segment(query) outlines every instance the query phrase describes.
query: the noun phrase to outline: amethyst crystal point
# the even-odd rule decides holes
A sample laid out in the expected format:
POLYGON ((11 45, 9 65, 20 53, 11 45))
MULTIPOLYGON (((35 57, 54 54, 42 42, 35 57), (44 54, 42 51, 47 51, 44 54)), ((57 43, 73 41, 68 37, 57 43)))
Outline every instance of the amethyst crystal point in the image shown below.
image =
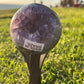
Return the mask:
POLYGON ((21 8, 21 9, 16 12, 16 13, 13 17, 12 22, 11 20, 11 24, 10 28, 11 26, 10 32, 11 30, 11 36, 14 42, 17 46, 20 51, 23 51, 27 53, 33 52, 36 53, 44 53, 50 51, 57 43, 60 37, 61 33, 61 26, 60 21, 56 13, 49 8, 43 5, 39 4, 31 4, 26 6, 25 6, 21 8))

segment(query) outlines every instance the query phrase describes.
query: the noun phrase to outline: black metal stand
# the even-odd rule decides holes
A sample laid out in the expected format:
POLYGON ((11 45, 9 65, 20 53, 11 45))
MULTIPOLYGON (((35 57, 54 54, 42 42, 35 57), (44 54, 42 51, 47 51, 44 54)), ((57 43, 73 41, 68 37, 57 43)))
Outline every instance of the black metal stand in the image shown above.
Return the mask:
POLYGON ((25 60, 27 63, 29 70, 30 75, 29 80, 29 84, 41 84, 41 69, 44 61, 47 55, 47 53, 43 55, 39 54, 33 54, 28 56, 24 54, 23 55, 25 59, 25 60))

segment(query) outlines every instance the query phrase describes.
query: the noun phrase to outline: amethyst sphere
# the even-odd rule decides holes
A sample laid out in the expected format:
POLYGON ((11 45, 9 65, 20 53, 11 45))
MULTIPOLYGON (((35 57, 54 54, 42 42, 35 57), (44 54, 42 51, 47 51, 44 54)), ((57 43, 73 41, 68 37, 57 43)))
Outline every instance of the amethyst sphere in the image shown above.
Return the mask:
POLYGON ((61 35, 61 24, 59 18, 55 12, 49 8, 43 5, 39 4, 31 4, 26 6, 25 6, 18 10, 13 17, 11 23, 10 27, 12 28, 10 28, 11 36, 13 41, 16 45, 19 50, 26 53, 32 53, 30 52, 35 53, 45 53, 51 50, 57 43, 58 42, 61 35))

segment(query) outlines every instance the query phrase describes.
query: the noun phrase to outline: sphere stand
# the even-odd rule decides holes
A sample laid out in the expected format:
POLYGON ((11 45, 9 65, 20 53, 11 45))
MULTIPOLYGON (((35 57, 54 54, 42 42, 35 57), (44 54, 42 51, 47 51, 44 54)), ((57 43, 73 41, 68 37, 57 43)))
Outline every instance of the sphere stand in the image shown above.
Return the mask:
POLYGON ((42 55, 40 54, 36 54, 26 55, 22 53, 27 64, 29 71, 30 76, 29 79, 29 84, 41 84, 41 69, 44 61, 48 53, 42 55))

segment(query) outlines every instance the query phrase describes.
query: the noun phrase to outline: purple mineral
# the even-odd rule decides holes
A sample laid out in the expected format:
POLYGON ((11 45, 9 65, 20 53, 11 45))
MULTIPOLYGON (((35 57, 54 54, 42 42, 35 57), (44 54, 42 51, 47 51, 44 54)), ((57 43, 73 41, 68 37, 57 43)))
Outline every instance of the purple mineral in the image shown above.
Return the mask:
POLYGON ((56 13, 49 8, 43 5, 39 4, 32 4, 25 6, 21 8, 21 9, 16 12, 12 19, 10 27, 12 28, 10 29, 12 40, 13 40, 19 50, 26 53, 31 53, 29 52, 36 53, 44 53, 49 51, 56 45, 59 40, 61 33, 61 24, 59 19, 56 13))

